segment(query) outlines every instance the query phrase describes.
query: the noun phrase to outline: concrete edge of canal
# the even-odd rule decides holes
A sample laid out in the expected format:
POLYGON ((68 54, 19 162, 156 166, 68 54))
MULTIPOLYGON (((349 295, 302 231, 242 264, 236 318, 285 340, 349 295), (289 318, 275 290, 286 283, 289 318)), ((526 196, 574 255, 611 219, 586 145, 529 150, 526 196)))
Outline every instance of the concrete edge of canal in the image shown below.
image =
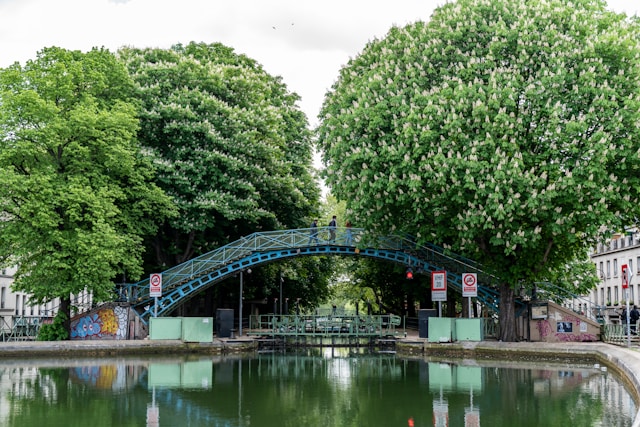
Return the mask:
MULTIPOLYGON (((553 363, 581 363, 598 364, 607 369, 613 371, 624 381, 628 384, 635 401, 640 403, 640 348, 636 346, 632 347, 624 347, 598 342, 568 342, 564 343, 522 342, 509 343, 494 341, 443 343, 429 343, 424 340, 399 340, 397 348, 398 354, 406 356, 427 356, 441 358, 470 358, 480 361, 484 360, 553 363)), ((640 409, 634 420, 633 427, 640 427, 640 409)))
MULTIPOLYGON (((636 402, 640 402, 640 347, 624 347, 598 342, 576 342, 558 343, 524 342, 509 343, 494 341, 464 341, 452 343, 429 343, 426 339, 402 338, 396 342, 396 351, 399 356, 408 357, 425 357, 474 359, 480 361, 496 360, 501 361, 522 361, 558 363, 568 363, 573 362, 598 364, 617 373, 629 386, 636 402)), ((257 341, 251 338, 238 338, 236 339, 216 339, 208 343, 184 342, 180 340, 149 340, 69 341, 44 342, 38 341, 8 342, 0 343, 0 365, 3 359, 19 359, 45 357, 71 358, 134 355, 207 354, 238 354, 256 351, 258 346, 257 341)), ((640 416, 637 415, 632 427, 640 427, 640 416)))

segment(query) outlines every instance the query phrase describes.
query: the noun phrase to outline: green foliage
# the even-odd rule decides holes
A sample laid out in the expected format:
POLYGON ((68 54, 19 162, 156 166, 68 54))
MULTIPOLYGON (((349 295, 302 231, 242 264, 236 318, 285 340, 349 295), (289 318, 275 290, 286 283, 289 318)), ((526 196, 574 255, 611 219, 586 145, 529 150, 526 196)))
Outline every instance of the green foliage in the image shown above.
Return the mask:
POLYGON ((140 149, 135 139, 138 123, 132 92, 133 84, 122 64, 108 51, 98 48, 86 53, 49 47, 23 66, 17 63, 0 72, 0 215, 0 263, 18 266, 14 288, 29 294, 31 303, 40 303, 60 297, 64 299, 85 289, 91 292, 95 302, 112 298, 113 278, 124 270, 132 279, 141 275, 142 236, 156 232, 156 223, 172 212, 171 202, 158 187, 150 182, 153 172, 151 165, 140 156, 140 149))
POLYGON ((428 23, 418 22, 403 28, 393 28, 384 39, 372 41, 359 56, 350 61, 327 96, 322 109, 318 144, 324 152, 328 184, 337 197, 346 201, 358 225, 385 233, 392 231, 407 232, 478 260, 512 286, 522 280, 530 283, 553 274, 575 259, 584 259, 585 248, 593 245, 605 230, 617 230, 636 221, 640 208, 640 60, 638 23, 604 10, 604 2, 585 0, 569 3, 559 1, 461 0, 438 8, 428 23))
POLYGON ((38 332, 37 339, 39 341, 58 341, 67 340, 69 337, 69 333, 65 325, 66 320, 68 316, 63 311, 59 311, 53 320, 53 323, 49 324, 42 324, 38 332))
POLYGON ((155 241, 156 264, 171 266, 256 231, 283 228, 307 227, 319 199, 319 189, 311 174, 312 148, 306 118, 296 105, 297 95, 289 93, 280 79, 269 75, 255 61, 220 44, 177 45, 170 49, 123 49, 118 53, 136 82, 137 94, 142 106, 140 140, 150 153, 159 172, 157 182, 173 199, 181 213, 167 223, 155 241))
POLYGON ((570 261, 585 242, 592 243, 603 225, 613 228, 623 225, 638 211, 637 118, 638 94, 637 47, 631 31, 619 22, 604 29, 589 9, 569 9, 553 15, 551 25, 565 31, 576 39, 567 40, 548 30, 550 12, 543 5, 505 1, 492 3, 463 1, 440 9, 430 22, 392 30, 386 39, 373 43, 341 73, 341 78, 325 103, 320 136, 328 161, 328 180, 339 197, 346 199, 370 228, 420 230, 420 238, 441 242, 496 266, 516 267, 510 275, 520 278, 547 265, 558 266, 570 261), (618 55, 604 55, 603 48, 618 55), (479 33, 473 22, 481 22, 479 33))

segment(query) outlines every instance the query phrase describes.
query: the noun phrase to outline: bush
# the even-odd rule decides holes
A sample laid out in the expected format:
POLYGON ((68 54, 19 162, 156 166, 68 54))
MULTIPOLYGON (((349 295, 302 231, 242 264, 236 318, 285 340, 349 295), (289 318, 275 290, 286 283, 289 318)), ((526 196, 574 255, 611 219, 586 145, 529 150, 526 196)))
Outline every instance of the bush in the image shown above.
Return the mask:
POLYGON ((58 313, 51 324, 44 324, 40 327, 37 338, 38 341, 57 341, 66 340, 69 338, 69 334, 64 325, 65 324, 66 316, 63 312, 58 312, 58 313))

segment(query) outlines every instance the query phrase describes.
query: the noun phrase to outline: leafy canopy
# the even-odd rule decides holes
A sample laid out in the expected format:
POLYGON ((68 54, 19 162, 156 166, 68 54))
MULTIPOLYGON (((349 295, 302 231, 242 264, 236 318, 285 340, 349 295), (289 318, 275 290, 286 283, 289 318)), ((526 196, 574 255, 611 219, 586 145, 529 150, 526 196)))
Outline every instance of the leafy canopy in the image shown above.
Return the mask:
POLYGON ((172 265, 256 231, 292 227, 305 227, 318 201, 319 189, 311 173, 311 143, 306 118, 296 104, 298 96, 289 92, 281 80, 266 73, 257 62, 220 44, 191 43, 185 46, 177 45, 169 49, 122 49, 119 54, 136 82, 138 96, 142 103, 140 140, 151 153, 158 169, 158 185, 170 194, 181 212, 167 224, 158 240, 161 256, 157 263, 172 265))
POLYGON ((324 154, 328 184, 339 199, 346 200, 359 225, 384 232, 408 232, 476 259, 514 285, 521 279, 532 281, 547 276, 573 260, 586 257, 586 251, 606 229, 619 229, 634 222, 639 212, 640 166, 640 40, 637 22, 605 10, 605 2, 594 0, 561 1, 461 0, 437 8, 429 22, 417 22, 402 28, 393 28, 384 39, 373 41, 344 67, 322 106, 318 143, 324 154))
POLYGON ((131 96, 133 86, 125 68, 106 50, 94 49, 86 53, 48 47, 23 66, 17 63, 0 71, 0 260, 5 265, 18 265, 14 288, 28 293, 35 304, 59 297, 63 299, 87 289, 97 301, 111 298, 114 277, 124 271, 133 279, 141 274, 142 236, 155 232, 155 221, 172 213, 172 206, 168 198, 151 181, 152 167, 140 157, 140 150, 135 138, 138 127, 136 108, 131 96))

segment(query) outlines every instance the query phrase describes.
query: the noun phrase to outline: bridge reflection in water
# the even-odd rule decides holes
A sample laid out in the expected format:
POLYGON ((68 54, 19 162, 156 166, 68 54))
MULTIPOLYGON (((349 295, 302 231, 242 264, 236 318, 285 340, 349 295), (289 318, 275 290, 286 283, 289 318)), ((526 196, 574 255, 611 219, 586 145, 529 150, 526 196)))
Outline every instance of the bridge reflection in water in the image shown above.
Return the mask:
POLYGON ((129 358, 41 359, 0 362, 0 425, 9 427, 143 425, 152 426, 230 427, 335 426, 456 426, 529 427, 565 425, 632 427, 637 407, 626 382, 596 366, 575 364, 541 365, 534 362, 524 364, 477 360, 428 360, 371 353, 364 349, 326 347, 302 349, 285 353, 257 354, 253 356, 173 357, 162 355, 129 358))

